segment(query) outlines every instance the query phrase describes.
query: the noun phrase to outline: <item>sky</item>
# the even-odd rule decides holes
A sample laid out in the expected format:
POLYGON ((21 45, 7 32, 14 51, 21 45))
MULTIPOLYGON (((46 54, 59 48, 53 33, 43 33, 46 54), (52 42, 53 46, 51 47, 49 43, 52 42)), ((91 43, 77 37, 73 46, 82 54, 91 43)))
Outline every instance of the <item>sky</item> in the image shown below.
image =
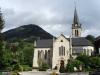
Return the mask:
MULTIPOLYGON (((48 32, 55 36, 59 36, 62 32, 65 36, 70 36, 71 34, 71 28, 73 21, 75 5, 75 1, 73 0, 0 0, 0 4, 1 10, 3 14, 3 17, 5 21, 5 26, 3 30, 3 32, 8 30, 11 29, 24 25, 30 24, 34 24, 38 25, 48 32)), ((85 36, 90 34, 96 36, 96 37, 100 35, 100 0, 76 0, 76 5, 79 18, 80 22, 82 25, 82 36, 86 37, 85 36)))

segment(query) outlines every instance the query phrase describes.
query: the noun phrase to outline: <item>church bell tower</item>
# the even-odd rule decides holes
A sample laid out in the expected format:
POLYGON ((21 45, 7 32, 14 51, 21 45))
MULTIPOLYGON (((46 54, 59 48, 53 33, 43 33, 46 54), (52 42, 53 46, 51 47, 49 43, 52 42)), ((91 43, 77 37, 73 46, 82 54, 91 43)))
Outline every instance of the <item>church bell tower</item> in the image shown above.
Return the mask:
POLYGON ((81 33, 82 29, 81 24, 80 24, 77 12, 76 8, 75 6, 74 17, 72 27, 72 37, 74 38, 81 37, 81 33))

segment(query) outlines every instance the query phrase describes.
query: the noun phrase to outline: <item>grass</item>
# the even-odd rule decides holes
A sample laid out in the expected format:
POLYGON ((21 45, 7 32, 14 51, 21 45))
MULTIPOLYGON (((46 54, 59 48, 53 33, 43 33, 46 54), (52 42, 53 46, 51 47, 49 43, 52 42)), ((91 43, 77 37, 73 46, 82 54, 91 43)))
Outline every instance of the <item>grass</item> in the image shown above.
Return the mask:
POLYGON ((0 72, 0 75, 2 75, 2 72, 0 72))

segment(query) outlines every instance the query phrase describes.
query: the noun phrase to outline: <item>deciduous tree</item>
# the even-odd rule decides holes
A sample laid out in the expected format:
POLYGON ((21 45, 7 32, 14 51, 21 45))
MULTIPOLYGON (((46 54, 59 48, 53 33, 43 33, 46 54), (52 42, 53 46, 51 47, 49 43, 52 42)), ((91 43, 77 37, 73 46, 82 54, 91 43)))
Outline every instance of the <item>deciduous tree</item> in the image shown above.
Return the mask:
POLYGON ((3 40, 2 33, 1 32, 4 26, 4 21, 1 11, 0 12, 0 69, 2 69, 3 65, 3 40))

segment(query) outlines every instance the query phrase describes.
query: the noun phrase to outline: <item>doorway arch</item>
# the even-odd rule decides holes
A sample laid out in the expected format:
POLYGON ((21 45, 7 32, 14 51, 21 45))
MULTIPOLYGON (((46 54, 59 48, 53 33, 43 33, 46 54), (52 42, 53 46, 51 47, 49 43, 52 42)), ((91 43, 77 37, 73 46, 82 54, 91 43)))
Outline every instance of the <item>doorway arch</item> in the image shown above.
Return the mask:
POLYGON ((60 66, 64 66, 64 60, 61 60, 60 62, 60 66))
POLYGON ((61 73, 65 73, 64 61, 65 60, 61 60, 60 63, 60 67, 59 72, 61 73))

